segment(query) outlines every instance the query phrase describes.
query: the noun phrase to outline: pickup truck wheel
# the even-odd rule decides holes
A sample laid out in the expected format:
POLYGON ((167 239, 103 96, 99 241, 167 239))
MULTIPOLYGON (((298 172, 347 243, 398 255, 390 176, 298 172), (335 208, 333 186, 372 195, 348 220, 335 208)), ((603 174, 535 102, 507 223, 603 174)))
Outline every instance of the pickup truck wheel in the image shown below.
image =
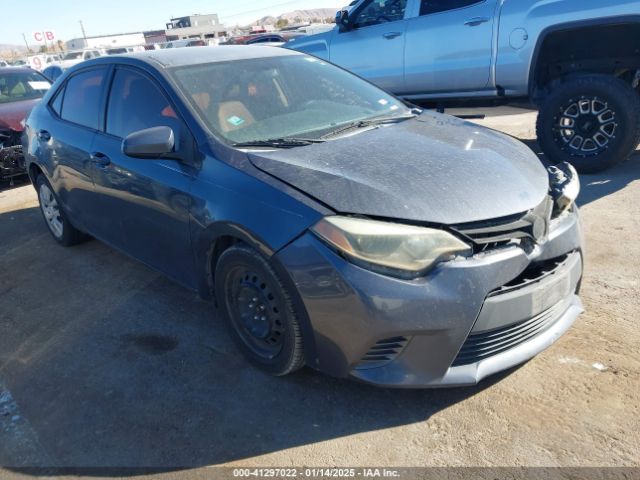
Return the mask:
POLYGON ((537 124, 537 134, 540 146, 551 162, 556 163, 566 161, 574 165, 580 173, 591 173, 601 171, 625 160, 632 154, 640 142, 640 97, 630 85, 615 77, 607 75, 590 74, 578 76, 567 80, 551 92, 540 109, 537 124))
POLYGON ((36 180, 36 185, 41 212, 44 220, 51 234, 58 243, 64 246, 72 246, 85 241, 88 237, 82 232, 78 230, 70 223, 65 214, 60 207, 59 202, 52 188, 44 176, 45 175, 39 174, 36 180))
POLYGON ((291 297, 286 288, 266 259, 256 251, 245 245, 236 245, 224 251, 218 260, 215 270, 215 294, 217 303, 226 319, 234 340, 247 359, 253 364, 267 373, 277 376, 282 376, 300 369, 304 364, 304 359, 301 330, 291 297))

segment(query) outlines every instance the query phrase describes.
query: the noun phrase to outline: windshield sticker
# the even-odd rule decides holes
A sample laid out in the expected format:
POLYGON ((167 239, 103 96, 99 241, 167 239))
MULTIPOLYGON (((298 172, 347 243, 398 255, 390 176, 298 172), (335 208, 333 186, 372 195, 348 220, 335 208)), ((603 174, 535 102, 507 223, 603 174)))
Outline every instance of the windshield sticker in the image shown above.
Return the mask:
POLYGON ((380 104, 384 106, 388 104, 389 103, 388 100, 384 99, 381 99, 377 102, 380 104))
POLYGON ((44 81, 30 81, 28 83, 31 88, 35 90, 47 90, 50 88, 50 84, 48 82, 44 81))
POLYGON ((234 126, 239 126, 245 123, 245 121, 243 118, 236 116, 232 116, 227 119, 227 122, 234 126))

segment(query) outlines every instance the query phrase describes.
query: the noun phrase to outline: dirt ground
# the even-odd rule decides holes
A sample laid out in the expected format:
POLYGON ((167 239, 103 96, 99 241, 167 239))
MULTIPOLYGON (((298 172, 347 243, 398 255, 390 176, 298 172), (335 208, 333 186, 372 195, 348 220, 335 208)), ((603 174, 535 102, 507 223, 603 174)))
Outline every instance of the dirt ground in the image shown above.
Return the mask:
MULTIPOLYGON (((175 468, 186 477, 197 476, 199 467, 218 465, 267 466, 640 466, 640 245, 640 153, 608 172, 582 177, 583 191, 580 200, 587 240, 586 275, 582 289, 586 312, 569 332, 552 347, 528 363, 473 388, 418 391, 383 390, 331 378, 307 370, 282 379, 272 379, 251 368, 235 350, 209 304, 152 271, 95 241, 68 250, 56 245, 49 236, 39 214, 34 191, 29 185, 0 191, 0 466, 0 477, 22 466, 175 468)), ((517 136, 532 146, 534 113, 510 109, 495 109, 480 123, 517 136)))

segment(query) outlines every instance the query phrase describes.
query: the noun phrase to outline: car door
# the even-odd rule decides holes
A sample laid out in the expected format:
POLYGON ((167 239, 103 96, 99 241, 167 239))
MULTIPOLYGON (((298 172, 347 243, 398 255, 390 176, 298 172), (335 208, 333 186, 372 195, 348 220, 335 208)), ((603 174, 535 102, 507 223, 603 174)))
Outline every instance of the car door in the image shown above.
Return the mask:
POLYGON ((495 13, 497 0, 422 0, 415 6, 420 10, 407 22, 405 57, 405 94, 424 93, 478 91, 488 87, 490 76, 493 48, 493 34, 495 13))
POLYGON ((404 60, 403 56, 405 40, 407 5, 407 0, 366 0, 350 14, 351 29, 344 31, 335 28, 332 36, 329 56, 331 61, 373 82, 382 88, 395 93, 403 90, 404 60))
POLYGON ((91 232, 93 216, 92 199, 94 192, 92 180, 92 164, 91 153, 96 132, 99 128, 100 112, 108 69, 104 66, 82 70, 70 77, 56 93, 49 105, 50 117, 39 125, 40 130, 36 133, 47 163, 52 169, 50 180, 62 204, 78 227, 91 232))
POLYGON ((195 277, 189 230, 190 188, 195 172, 193 168, 177 160, 159 159, 137 159, 126 156, 122 151, 123 138, 134 132, 157 126, 170 126, 174 131, 177 147, 182 150, 192 145, 192 137, 177 115, 165 93, 154 80, 139 70, 127 67, 117 67, 114 72, 109 97, 106 104, 106 117, 103 131, 96 134, 93 156, 95 160, 93 174, 97 200, 99 224, 96 229, 96 236, 186 285, 195 286, 195 277))

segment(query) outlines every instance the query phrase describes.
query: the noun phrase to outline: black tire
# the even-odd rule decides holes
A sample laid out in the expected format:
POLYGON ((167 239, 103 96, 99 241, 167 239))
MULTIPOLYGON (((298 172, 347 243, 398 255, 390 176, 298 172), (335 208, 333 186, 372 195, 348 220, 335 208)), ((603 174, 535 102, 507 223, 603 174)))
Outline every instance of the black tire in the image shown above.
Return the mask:
POLYGON ((219 308, 225 318, 231 334, 234 340, 247 359, 254 365, 271 375, 284 376, 301 368, 304 364, 303 342, 300 324, 289 293, 277 274, 266 259, 256 251, 240 243, 224 251, 218 260, 215 270, 215 296, 219 308))
POLYGON ((46 225, 53 238, 60 244, 67 247, 78 244, 87 240, 88 236, 74 227, 70 222, 63 210, 59 208, 59 202, 51 186, 44 175, 40 174, 36 179, 36 187, 42 215, 46 225), (57 219, 56 226, 59 222, 60 230, 58 230, 50 220, 51 212, 50 206, 46 205, 48 200, 45 197, 52 199, 57 207, 56 214, 57 219))
POLYGON ((570 162, 580 173, 592 173, 604 170, 625 160, 632 154, 640 142, 640 96, 629 84, 618 78, 609 75, 595 74, 586 74, 568 78, 551 92, 541 106, 537 122, 537 136, 541 148, 551 163, 570 162), (591 111, 586 113, 588 107, 591 111))

